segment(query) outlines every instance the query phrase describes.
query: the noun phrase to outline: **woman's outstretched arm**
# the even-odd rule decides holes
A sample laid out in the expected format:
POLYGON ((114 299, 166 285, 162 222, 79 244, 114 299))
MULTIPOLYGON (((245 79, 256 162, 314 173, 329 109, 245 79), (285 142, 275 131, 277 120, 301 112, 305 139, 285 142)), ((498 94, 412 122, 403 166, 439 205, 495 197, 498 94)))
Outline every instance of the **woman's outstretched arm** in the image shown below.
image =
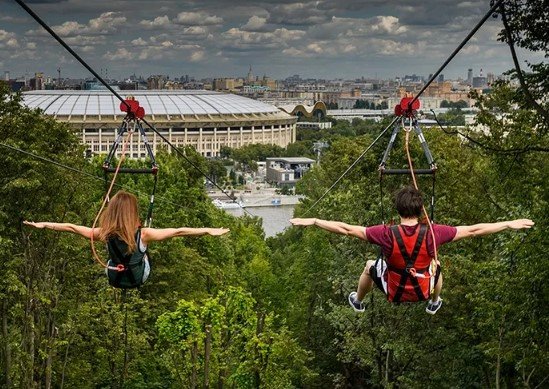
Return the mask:
POLYGON ((40 222, 36 222, 24 221, 23 224, 30 226, 40 229, 51 229, 56 231, 69 232, 77 234, 89 239, 91 239, 92 233, 93 230, 93 239, 99 239, 100 228, 93 229, 85 226, 76 225, 71 223, 40 222))
POLYGON ((197 236, 204 235, 219 236, 229 232, 229 229, 223 228, 197 228, 181 227, 179 228, 165 228, 161 229, 155 228, 143 228, 141 231, 141 237, 144 243, 155 241, 159 241, 175 237, 188 236, 197 236))

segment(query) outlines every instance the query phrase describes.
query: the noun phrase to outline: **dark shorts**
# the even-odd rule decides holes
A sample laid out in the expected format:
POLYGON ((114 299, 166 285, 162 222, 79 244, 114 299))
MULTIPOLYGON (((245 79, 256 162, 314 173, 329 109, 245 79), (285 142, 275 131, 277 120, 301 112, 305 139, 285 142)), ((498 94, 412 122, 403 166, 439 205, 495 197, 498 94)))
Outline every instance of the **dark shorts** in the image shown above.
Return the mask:
MULTIPOLYGON (((376 286, 387 296, 387 285, 385 277, 385 273, 387 270, 387 266, 386 261, 380 256, 370 268, 369 273, 370 276, 373 280, 376 286)), ((441 269, 440 265, 437 265, 435 276, 434 284, 436 285, 441 273, 441 269)))

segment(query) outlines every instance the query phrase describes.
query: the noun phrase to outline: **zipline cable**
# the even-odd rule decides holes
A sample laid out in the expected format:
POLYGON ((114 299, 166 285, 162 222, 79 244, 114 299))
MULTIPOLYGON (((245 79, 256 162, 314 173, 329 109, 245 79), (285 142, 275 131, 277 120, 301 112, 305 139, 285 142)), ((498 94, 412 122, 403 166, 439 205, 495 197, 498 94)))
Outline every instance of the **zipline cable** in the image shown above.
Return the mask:
MULTIPOLYGON (((95 76, 97 80, 103 84, 107 89, 127 107, 129 113, 131 113, 131 107, 120 94, 119 94, 73 50, 30 8, 21 0, 14 0, 37 22, 55 39, 79 62, 89 71, 95 76)), ((169 142, 167 138, 160 134, 159 131, 150 124, 144 119, 140 119, 145 123, 174 150, 192 166, 196 169, 207 179, 211 182, 227 197, 233 201, 232 197, 208 176, 170 142, 169 142)), ((253 217, 254 216, 238 203, 237 203, 245 213, 253 217)))
POLYGON ((450 135, 458 135, 483 149, 496 153, 501 154, 509 154, 517 156, 518 155, 531 152, 549 152, 549 148, 540 146, 535 146, 529 145, 523 148, 505 149, 496 148, 485 144, 481 142, 458 130, 449 131, 445 129, 439 120, 434 110, 430 109, 431 113, 433 114, 434 118, 440 128, 445 134, 450 135))
MULTIPOLYGON (((408 104, 408 110, 411 110, 412 105, 414 104, 430 85, 460 51, 478 30, 500 5, 505 0, 498 0, 483 17, 445 61, 416 95, 408 104)), ((374 141, 351 165, 318 200, 303 214, 306 215, 334 188, 337 184, 358 162, 364 155, 392 125, 399 119, 398 115, 382 132, 374 141)))
MULTIPOLYGON (((106 182, 106 178, 92 174, 69 166, 58 162, 58 161, 53 160, 10 145, 0 142, 0 146, 7 148, 7 149, 21 153, 31 157, 56 166, 88 177, 101 182, 106 182)), ((144 197, 149 195, 142 192, 117 183, 116 182, 115 186, 128 192, 137 194, 139 197, 144 197)), ((175 206, 179 208, 186 208, 179 204, 170 201, 160 196, 156 197, 156 199, 161 201, 161 202, 175 206)))
POLYGON ((496 10, 502 4, 504 0, 498 0, 490 9, 485 15, 470 32, 446 60, 432 76, 424 86, 408 104, 409 109, 412 107, 413 103, 417 101, 419 98, 444 69, 451 61, 461 50, 480 28, 486 21, 496 10))
MULTIPOLYGON (((229 198, 233 200, 226 192, 223 188, 222 188, 215 182, 195 164, 180 150, 175 146, 163 135, 153 126, 145 119, 143 117, 142 121, 155 133, 167 144, 180 156, 185 159, 188 163, 200 173, 207 179, 217 188, 229 198)), ((256 216, 249 212, 243 207, 238 203, 237 203, 244 212, 253 217, 256 216)))
POLYGON ((106 88, 124 104, 130 111, 131 109, 130 105, 109 85, 105 81, 102 77, 89 66, 77 53, 73 51, 71 47, 64 42, 40 17, 30 8, 21 0, 14 0, 37 22, 55 39, 79 62, 102 83, 106 88))
POLYGON ((303 214, 306 215, 326 196, 345 176, 363 157, 377 142, 400 117, 396 116, 389 125, 384 128, 384 129, 374 140, 344 172, 322 195, 319 199, 315 201, 315 203, 303 214))

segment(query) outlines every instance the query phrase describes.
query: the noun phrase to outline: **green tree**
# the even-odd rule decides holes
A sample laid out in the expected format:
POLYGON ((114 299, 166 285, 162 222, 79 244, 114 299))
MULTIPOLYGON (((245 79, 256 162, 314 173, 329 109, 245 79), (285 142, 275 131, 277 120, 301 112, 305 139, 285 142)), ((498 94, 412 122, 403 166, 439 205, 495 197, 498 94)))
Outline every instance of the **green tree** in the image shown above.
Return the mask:
POLYGON ((291 337, 287 330, 276 331, 273 327, 273 315, 254 310, 255 300, 240 288, 229 288, 214 298, 207 299, 200 307, 195 302, 180 300, 175 311, 162 314, 157 321, 160 345, 167 364, 182 386, 193 387, 200 385, 207 388, 214 385, 218 387, 233 386, 241 388, 263 387, 267 388, 292 387, 306 382, 311 375, 306 366, 309 355, 291 337))

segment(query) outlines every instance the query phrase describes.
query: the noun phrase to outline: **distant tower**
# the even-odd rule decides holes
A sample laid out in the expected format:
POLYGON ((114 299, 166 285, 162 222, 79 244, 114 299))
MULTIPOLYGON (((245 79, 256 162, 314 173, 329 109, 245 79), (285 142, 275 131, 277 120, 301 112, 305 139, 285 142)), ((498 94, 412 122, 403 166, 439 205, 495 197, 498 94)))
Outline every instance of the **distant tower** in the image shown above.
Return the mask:
POLYGON ((59 66, 57 69, 58 75, 58 79, 57 84, 59 88, 61 85, 61 69, 59 66))
POLYGON ((247 75, 247 81, 250 82, 250 83, 254 81, 254 78, 252 70, 252 66, 250 65, 248 74, 247 75))
POLYGON ((483 70, 481 67, 479 77, 483 77, 483 70))
POLYGON ((4 76, 5 81, 9 81, 10 79, 10 73, 9 71, 5 71, 4 76))
POLYGON ((314 142, 313 145, 313 151, 316 152, 317 156, 317 164, 320 164, 320 157, 323 149, 329 147, 328 143, 326 142, 314 142))
POLYGON ((467 83, 468 85, 472 85, 473 79, 473 69, 471 68, 468 69, 467 79, 467 83))

